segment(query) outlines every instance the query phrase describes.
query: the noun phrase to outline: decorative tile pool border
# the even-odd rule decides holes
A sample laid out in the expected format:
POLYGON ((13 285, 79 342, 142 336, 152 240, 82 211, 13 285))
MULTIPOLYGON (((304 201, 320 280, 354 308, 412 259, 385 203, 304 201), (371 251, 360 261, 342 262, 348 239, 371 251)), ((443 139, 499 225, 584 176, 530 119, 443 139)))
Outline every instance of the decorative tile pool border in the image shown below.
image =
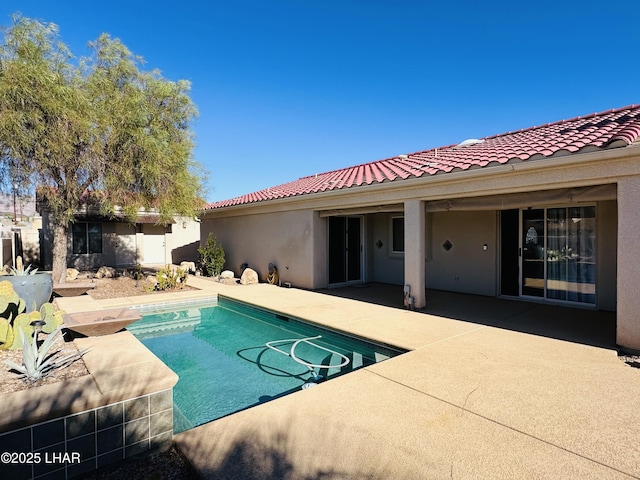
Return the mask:
POLYGON ((3 478, 48 480, 59 479, 70 479, 145 452, 169 450, 173 440, 173 405, 172 388, 162 391, 39 423, 16 430, 0 434, 0 470, 3 478))

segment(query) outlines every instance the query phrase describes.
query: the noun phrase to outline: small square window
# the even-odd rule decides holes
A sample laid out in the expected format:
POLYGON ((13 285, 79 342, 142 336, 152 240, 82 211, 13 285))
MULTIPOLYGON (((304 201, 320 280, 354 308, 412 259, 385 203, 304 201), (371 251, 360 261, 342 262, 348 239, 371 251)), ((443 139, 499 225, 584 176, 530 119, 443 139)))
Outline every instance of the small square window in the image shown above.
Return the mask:
POLYGON ((72 248, 73 254, 87 254, 102 253, 102 223, 74 223, 72 227, 72 248))

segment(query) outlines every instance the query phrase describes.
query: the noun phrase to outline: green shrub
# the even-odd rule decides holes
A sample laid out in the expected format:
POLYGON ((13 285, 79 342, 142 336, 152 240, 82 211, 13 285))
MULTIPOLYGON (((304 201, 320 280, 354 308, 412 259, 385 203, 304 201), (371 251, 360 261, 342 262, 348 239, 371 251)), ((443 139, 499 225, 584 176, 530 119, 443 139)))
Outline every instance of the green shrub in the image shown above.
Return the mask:
POLYGON ((211 234, 209 234, 206 245, 198 247, 199 260, 201 271, 204 276, 218 276, 222 271, 225 261, 225 253, 221 244, 218 244, 216 238, 211 234))

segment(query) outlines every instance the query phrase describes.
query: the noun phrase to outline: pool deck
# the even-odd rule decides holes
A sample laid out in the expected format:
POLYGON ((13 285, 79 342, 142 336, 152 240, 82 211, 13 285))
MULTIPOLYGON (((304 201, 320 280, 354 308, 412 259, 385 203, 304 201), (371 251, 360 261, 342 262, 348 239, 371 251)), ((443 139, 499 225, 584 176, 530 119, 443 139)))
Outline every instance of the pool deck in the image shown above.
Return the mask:
POLYGON ((83 296, 63 298, 60 306, 69 312, 207 296, 212 292, 410 350, 411 352, 308 389, 218 420, 175 436, 176 444, 203 478, 264 479, 586 479, 640 479, 640 370, 621 363, 608 337, 590 333, 594 322, 611 320, 608 313, 470 296, 434 297, 432 313, 414 312, 331 295, 262 284, 249 286, 227 285, 192 276, 188 283, 203 290, 96 302, 83 296), (553 330, 553 326, 570 318, 574 333, 553 330))

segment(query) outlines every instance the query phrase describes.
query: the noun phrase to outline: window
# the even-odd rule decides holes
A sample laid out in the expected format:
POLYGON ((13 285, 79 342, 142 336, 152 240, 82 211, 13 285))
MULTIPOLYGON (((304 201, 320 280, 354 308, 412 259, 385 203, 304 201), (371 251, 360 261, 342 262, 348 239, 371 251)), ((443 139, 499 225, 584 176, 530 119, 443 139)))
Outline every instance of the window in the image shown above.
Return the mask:
POLYGON ((404 217, 392 217, 392 253, 404 253, 404 217))
POLYGON ((102 253, 102 223, 74 223, 72 229, 73 253, 76 254, 87 254, 102 253))

